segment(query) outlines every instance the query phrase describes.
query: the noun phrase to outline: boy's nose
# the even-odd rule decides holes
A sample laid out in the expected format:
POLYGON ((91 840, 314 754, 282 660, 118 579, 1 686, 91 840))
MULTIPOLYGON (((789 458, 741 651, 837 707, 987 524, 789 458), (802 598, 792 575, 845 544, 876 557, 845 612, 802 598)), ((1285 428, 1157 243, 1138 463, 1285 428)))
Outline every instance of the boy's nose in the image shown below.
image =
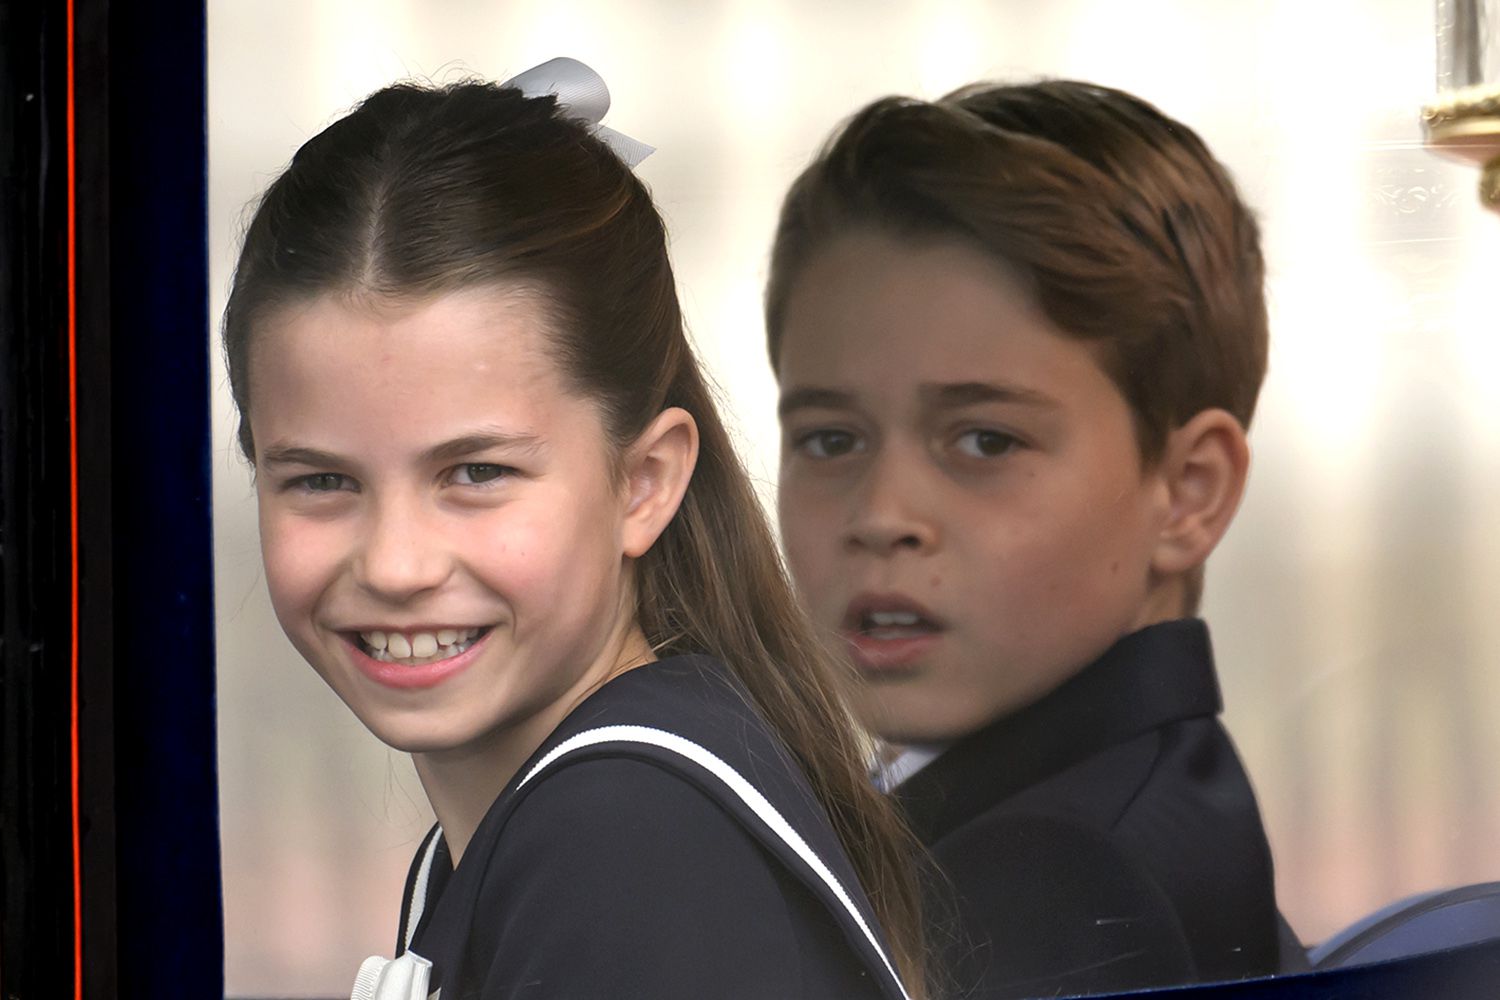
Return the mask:
POLYGON ((354 561, 354 577, 360 586, 390 603, 401 603, 442 584, 450 575, 452 563, 442 538, 414 506, 388 504, 373 512, 367 531, 354 561))
POLYGON ((878 462, 870 468, 852 507, 844 544, 848 549, 886 555, 903 550, 924 551, 936 545, 939 535, 933 521, 926 513, 920 496, 921 486, 912 475, 904 475, 889 462, 878 462))

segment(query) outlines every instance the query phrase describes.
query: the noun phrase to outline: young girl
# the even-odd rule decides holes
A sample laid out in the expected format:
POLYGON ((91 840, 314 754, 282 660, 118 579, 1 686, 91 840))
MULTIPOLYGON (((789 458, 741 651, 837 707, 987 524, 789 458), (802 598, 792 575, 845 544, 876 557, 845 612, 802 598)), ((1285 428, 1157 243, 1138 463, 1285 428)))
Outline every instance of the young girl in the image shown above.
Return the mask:
POLYGON ((407 887, 396 963, 368 962, 355 994, 429 997, 897 997, 920 991, 919 929, 901 829, 871 787, 831 668, 794 604, 763 519, 685 337, 660 220, 643 185, 598 137, 551 96, 532 98, 513 88, 470 83, 441 88, 387 87, 304 145, 264 196, 246 235, 225 317, 225 340, 243 450, 255 466, 266 577, 279 620, 299 651, 376 736, 411 755, 439 823, 420 848, 407 887))

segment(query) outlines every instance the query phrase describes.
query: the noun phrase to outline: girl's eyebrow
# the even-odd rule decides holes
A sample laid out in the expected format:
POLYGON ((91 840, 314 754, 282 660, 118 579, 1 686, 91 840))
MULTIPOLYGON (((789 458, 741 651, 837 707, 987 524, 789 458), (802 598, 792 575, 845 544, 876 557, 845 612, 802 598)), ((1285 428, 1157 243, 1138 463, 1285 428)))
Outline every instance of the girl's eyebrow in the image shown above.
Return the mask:
POLYGON ((492 449, 503 449, 514 452, 533 453, 541 448, 542 442, 539 436, 528 433, 514 433, 481 431, 456 437, 427 449, 421 457, 427 462, 449 461, 492 449))
POLYGON ((262 467, 293 465, 317 467, 328 467, 344 464, 342 459, 334 454, 300 446, 277 445, 269 447, 258 456, 257 464, 262 467))
MULTIPOLYGON (((532 454, 541 448, 541 439, 536 435, 524 433, 478 432, 460 436, 440 443, 424 451, 421 456, 423 462, 430 463, 453 460, 492 449, 504 449, 532 454)), ((349 461, 333 453, 296 445, 272 445, 259 456, 258 464, 265 468, 290 465, 324 468, 348 465, 349 461)))

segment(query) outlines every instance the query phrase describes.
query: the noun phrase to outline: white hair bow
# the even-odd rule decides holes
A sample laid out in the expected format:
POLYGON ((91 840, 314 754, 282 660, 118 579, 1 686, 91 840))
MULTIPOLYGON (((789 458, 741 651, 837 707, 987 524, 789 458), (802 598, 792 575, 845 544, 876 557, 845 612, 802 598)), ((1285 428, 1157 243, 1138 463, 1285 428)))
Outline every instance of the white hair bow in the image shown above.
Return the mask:
POLYGON ((614 151, 627 166, 633 168, 654 151, 654 147, 600 124, 610 105, 609 92, 602 77, 590 67, 575 59, 560 57, 549 60, 504 81, 501 86, 519 88, 528 98, 552 94, 556 95, 559 105, 566 107, 570 114, 591 123, 593 133, 614 151))

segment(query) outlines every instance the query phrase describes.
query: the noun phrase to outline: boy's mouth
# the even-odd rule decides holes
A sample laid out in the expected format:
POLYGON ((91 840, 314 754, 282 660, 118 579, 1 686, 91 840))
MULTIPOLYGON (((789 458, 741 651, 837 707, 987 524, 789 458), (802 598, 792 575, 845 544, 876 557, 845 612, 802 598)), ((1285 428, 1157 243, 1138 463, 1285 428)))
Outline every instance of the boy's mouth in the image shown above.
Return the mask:
POLYGON ((935 630, 935 626, 921 616, 912 612, 898 611, 877 611, 866 613, 860 616, 856 630, 861 635, 875 640, 905 638, 917 634, 925 634, 935 630))
POLYGON ((920 604, 897 594, 868 594, 857 597, 849 605, 841 627, 855 666, 866 678, 876 682, 909 677, 923 662, 941 636, 946 624, 920 604))
POLYGON ((846 634, 875 641, 904 639, 930 635, 943 629, 943 622, 921 605, 904 597, 892 595, 862 595, 851 602, 846 612, 842 627, 846 634))
POLYGON ((355 633, 360 650, 374 660, 410 666, 418 666, 438 662, 460 654, 489 633, 491 627, 454 627, 415 631, 383 630, 360 631, 355 633))

